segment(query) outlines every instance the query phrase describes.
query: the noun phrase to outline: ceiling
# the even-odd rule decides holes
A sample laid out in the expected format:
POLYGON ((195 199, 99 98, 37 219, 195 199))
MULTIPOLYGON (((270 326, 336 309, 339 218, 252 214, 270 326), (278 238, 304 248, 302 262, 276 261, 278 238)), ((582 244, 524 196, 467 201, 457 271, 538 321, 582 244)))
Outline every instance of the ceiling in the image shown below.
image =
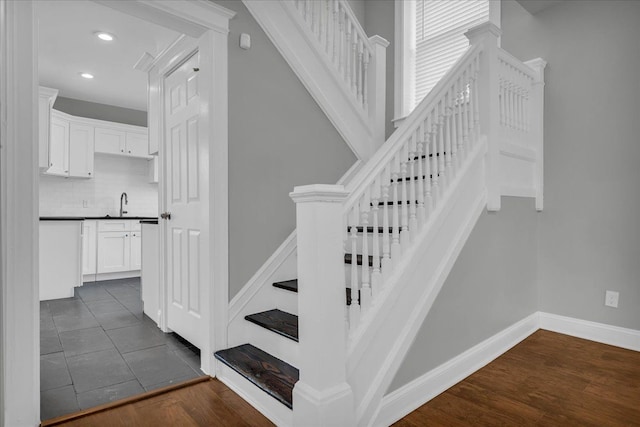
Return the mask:
POLYGON ((517 0, 528 12, 534 15, 542 11, 558 4, 562 2, 562 0, 517 0))
POLYGON ((154 57, 179 37, 179 33, 87 0, 37 0, 36 11, 39 23, 39 76, 41 85, 58 89, 59 96, 147 111, 147 74, 132 68, 146 51, 154 57), (93 34, 98 31, 104 31, 116 35, 115 41, 105 43, 93 34), (88 72, 96 76, 90 80, 81 78, 80 72, 88 72))

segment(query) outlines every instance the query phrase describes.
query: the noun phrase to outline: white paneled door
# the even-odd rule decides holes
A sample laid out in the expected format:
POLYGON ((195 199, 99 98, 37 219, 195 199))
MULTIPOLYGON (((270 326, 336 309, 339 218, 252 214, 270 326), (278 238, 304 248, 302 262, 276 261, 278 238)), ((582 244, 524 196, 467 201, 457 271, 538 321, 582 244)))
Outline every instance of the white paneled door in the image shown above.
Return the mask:
POLYGON ((166 211, 163 215, 165 238, 164 256, 166 269, 167 297, 167 326, 199 348, 204 344, 203 306, 202 289, 209 284, 209 193, 208 142, 201 131, 199 85, 199 53, 196 52, 164 79, 164 101, 165 131, 164 144, 165 170, 163 183, 166 211))

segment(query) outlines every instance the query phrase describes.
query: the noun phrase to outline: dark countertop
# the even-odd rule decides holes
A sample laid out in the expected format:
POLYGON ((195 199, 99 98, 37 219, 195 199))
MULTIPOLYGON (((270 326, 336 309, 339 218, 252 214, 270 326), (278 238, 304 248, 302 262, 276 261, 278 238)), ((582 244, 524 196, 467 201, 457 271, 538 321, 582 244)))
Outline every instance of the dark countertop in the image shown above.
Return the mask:
POLYGON ((144 219, 140 220, 141 225, 142 224, 158 224, 158 219, 144 219))
POLYGON ((143 217, 135 216, 115 217, 109 216, 93 217, 71 216, 42 216, 39 220, 46 221, 72 221, 95 220, 148 220, 157 222, 158 218, 156 217, 143 217))

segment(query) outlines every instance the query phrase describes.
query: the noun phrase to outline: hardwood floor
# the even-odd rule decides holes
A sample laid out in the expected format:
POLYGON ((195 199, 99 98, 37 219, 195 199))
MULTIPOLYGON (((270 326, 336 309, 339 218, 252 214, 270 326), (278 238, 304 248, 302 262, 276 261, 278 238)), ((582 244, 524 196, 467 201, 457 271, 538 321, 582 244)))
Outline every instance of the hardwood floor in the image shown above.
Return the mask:
POLYGON ((72 421, 54 424, 58 426, 75 427, 156 427, 160 426, 183 427, 208 426, 246 426, 251 427, 274 426, 271 422, 235 393, 217 379, 211 379, 194 385, 97 413, 85 416, 72 421))
MULTIPOLYGON (((399 427, 436 426, 599 426, 640 426, 640 353, 540 330, 490 364, 435 398, 395 424, 399 427)), ((268 420, 222 383, 214 379, 208 381, 57 425, 72 427, 177 426, 272 426, 268 420)))
POLYGON ((398 427, 439 426, 640 426, 640 353, 546 331, 540 330, 488 365, 419 408, 393 425, 398 427))

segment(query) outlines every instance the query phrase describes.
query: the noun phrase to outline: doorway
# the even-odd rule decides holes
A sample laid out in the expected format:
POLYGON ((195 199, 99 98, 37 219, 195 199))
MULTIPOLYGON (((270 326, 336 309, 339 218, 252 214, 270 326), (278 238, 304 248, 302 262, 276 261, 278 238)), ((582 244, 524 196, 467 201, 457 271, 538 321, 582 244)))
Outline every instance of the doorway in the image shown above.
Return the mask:
MULTIPOLYGON (((213 352, 226 342, 227 269, 226 203, 227 199, 226 170, 226 41, 229 19, 234 15, 225 9, 211 3, 194 1, 153 3, 141 1, 117 2, 101 1, 97 2, 143 19, 149 19, 197 38, 199 47, 204 54, 202 78, 210 83, 203 88, 206 110, 205 122, 210 128, 210 155, 207 160, 214 171, 210 179, 215 185, 209 194, 217 202, 208 218, 212 232, 211 256, 214 261, 211 265, 211 286, 204 288, 200 297, 205 328, 203 336, 201 369, 210 375, 215 376, 215 366, 212 362, 213 352)), ((5 421, 11 424, 18 421, 22 424, 27 416, 38 422, 39 371, 37 367, 38 339, 39 326, 27 319, 37 319, 37 304, 27 303, 38 299, 37 262, 27 265, 32 285, 16 288, 3 272, 2 316, 6 326, 2 338, 2 357, 3 371, 13 373, 2 377, 4 390, 12 390, 11 397, 3 392, 3 401, 5 412, 5 421), (20 345, 24 351, 19 357, 6 346, 9 338, 13 349, 20 345), (23 325, 19 334, 17 324, 23 325)), ((3 227, 2 246, 3 265, 19 265, 15 258, 25 252, 11 253, 7 249, 14 241, 5 239, 9 226, 17 233, 24 229, 33 235, 33 222, 12 220, 16 217, 4 215, 19 192, 18 179, 27 171, 35 172, 37 149, 23 152, 11 152, 12 162, 3 154, 3 180, 6 186, 3 190, 2 209, 3 227)), ((25 59, 34 48, 33 38, 9 37, 4 39, 3 51, 21 52, 21 58, 10 57, 0 65, 8 86, 29 74, 23 71, 19 77, 12 65, 20 63, 34 69, 34 63, 25 59)), ((3 33, 16 22, 22 22, 21 31, 29 32, 35 25, 27 19, 34 5, 26 0, 17 5, 2 0, 2 25, 3 33)), ((2 94, 2 105, 18 114, 21 119, 30 117, 32 135, 37 122, 36 111, 25 109, 16 96, 2 94)), ((16 146, 22 131, 16 120, 2 129, 3 142, 11 149, 16 146)), ((37 190, 33 197, 20 198, 23 212, 37 212, 37 190)), ((37 233, 36 238, 20 244, 21 248, 31 246, 27 253, 38 254, 37 233)), ((34 71, 33 78, 25 92, 35 94, 37 79, 34 71)), ((126 293, 125 285, 135 291, 137 283, 120 283, 119 290, 126 293)), ((153 110, 162 106, 150 103, 150 125, 154 125, 153 110)), ((161 287, 164 286, 165 267, 161 261, 161 287)), ((115 296, 118 292, 105 291, 121 303, 115 296)))

